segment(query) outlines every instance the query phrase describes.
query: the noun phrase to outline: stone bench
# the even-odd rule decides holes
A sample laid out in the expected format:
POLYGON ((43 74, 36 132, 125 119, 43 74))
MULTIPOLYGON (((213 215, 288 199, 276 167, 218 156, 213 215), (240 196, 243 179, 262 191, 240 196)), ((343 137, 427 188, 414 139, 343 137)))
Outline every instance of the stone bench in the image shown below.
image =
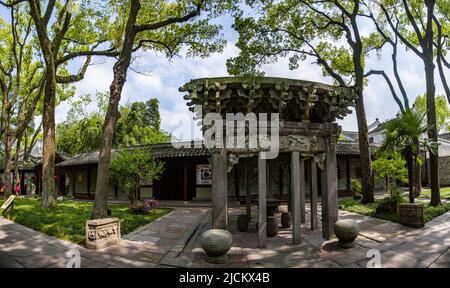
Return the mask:
POLYGON ((118 243, 121 241, 120 224, 120 218, 104 218, 100 219, 90 220, 86 221, 86 248, 91 249, 99 250, 118 243))

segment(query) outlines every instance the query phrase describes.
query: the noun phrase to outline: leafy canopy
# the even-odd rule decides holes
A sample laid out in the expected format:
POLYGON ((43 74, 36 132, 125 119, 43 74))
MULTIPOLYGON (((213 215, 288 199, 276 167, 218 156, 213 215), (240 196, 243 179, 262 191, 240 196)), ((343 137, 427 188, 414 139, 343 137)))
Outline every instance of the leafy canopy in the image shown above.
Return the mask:
POLYGON ((146 182, 159 179, 164 170, 164 163, 154 158, 148 149, 139 148, 137 149, 121 149, 112 158, 110 166, 110 178, 113 184, 117 185, 120 191, 126 193, 131 203, 135 201, 135 192, 139 187, 141 182, 146 182))

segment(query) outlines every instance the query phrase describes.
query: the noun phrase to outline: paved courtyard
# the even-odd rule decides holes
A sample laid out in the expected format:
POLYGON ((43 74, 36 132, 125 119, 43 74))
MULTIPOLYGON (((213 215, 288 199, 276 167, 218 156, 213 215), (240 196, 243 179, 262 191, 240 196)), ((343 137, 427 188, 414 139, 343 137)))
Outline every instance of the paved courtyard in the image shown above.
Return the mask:
POLYGON ((398 224, 340 210, 340 219, 350 218, 359 222, 361 231, 355 248, 346 250, 337 247, 336 240, 322 241, 320 230, 310 231, 308 215, 302 230, 302 243, 298 245, 291 245, 291 229, 280 229, 279 235, 268 239, 266 249, 258 249, 256 231, 253 223, 248 233, 236 232, 236 218, 245 208, 230 208, 230 227, 233 233, 234 243, 229 255, 229 260, 226 264, 214 265, 204 262, 204 253, 200 246, 199 239, 202 232, 211 228, 209 208, 177 208, 176 210, 152 223, 124 236, 120 244, 98 251, 89 250, 78 245, 49 236, 12 222, 6 219, 0 218, 0 267, 65 267, 73 254, 79 252, 81 257, 81 267, 140 267, 144 268, 161 267, 231 267, 235 268, 258 267, 367 267, 368 251, 374 248, 381 252, 381 267, 450 267, 450 213, 445 214, 428 223, 421 229, 408 228, 398 224))

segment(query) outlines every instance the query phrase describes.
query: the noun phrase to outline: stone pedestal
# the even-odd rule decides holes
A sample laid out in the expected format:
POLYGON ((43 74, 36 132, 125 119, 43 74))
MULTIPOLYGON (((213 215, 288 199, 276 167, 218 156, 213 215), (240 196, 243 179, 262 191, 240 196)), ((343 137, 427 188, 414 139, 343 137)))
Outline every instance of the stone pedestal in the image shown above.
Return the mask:
POLYGON ((92 249, 99 250, 118 243, 121 241, 120 224, 120 219, 116 218, 104 218, 102 219, 90 220, 86 222, 86 248, 92 249))
POLYGON ((202 248, 203 248, 207 255, 206 260, 207 262, 215 264, 221 264, 227 262, 227 253, 231 248, 233 240, 231 233, 229 231, 220 229, 212 229, 203 233, 200 240, 202 248))
POLYGON ((414 227, 415 228, 419 228, 424 227, 424 223, 423 204, 405 203, 401 203, 403 204, 399 204, 399 218, 400 223, 406 226, 414 227))
POLYGON ((339 239, 338 246, 346 249, 355 247, 355 245, 354 241, 357 237, 359 233, 359 225, 355 220, 349 219, 345 219, 341 220, 338 220, 334 225, 334 229, 336 237, 339 239))

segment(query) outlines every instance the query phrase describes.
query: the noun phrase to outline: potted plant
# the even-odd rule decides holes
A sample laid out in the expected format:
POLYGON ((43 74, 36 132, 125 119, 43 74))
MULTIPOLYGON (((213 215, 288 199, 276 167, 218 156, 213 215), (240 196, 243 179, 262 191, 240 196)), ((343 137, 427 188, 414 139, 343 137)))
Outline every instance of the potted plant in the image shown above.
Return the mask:
POLYGON ((351 190, 354 194, 353 198, 356 200, 360 200, 362 197, 362 187, 361 183, 359 179, 351 179, 350 183, 351 189, 351 190))

